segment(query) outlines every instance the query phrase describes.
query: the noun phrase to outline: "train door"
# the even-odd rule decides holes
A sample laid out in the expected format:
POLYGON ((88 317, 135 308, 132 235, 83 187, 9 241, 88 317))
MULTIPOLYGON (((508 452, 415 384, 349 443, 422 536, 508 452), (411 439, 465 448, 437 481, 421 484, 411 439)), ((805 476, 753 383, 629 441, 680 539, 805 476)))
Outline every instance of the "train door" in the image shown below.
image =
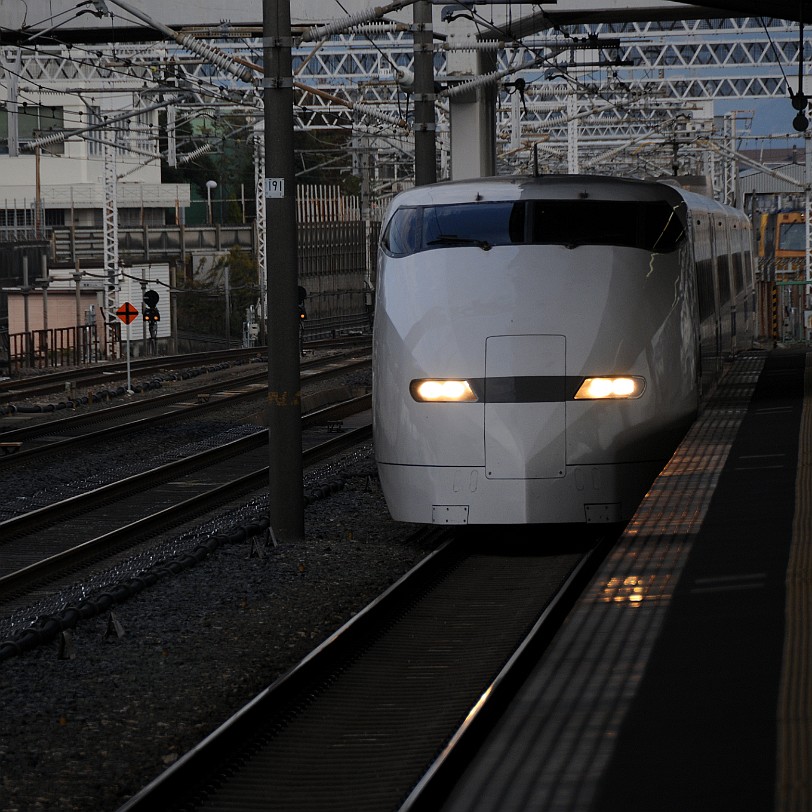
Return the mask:
POLYGON ((715 279, 714 251, 710 216, 705 211, 691 212, 697 299, 697 313, 699 324, 699 347, 700 369, 699 381, 702 392, 707 392, 718 374, 721 362, 719 322, 717 314, 717 299, 715 279))
POLYGON ((731 253, 730 236, 726 216, 714 213, 712 217, 714 254, 716 273, 717 311, 720 358, 731 357, 734 353, 735 341, 734 337, 735 325, 731 288, 730 267, 730 257, 731 253))

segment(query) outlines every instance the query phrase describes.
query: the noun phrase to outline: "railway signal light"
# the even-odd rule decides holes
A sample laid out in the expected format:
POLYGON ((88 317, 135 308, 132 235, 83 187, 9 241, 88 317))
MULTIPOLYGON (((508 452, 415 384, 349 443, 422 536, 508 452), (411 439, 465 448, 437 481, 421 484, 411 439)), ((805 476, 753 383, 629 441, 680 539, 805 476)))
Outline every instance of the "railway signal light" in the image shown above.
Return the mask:
POLYGON ((147 308, 144 312, 144 320, 149 323, 156 323, 160 321, 160 314, 157 308, 153 306, 147 308))
POLYGON ((298 286, 298 317, 301 322, 307 319, 307 315, 304 302, 308 295, 307 290, 302 286, 298 286))
POLYGON ((151 289, 146 291, 143 295, 143 300, 145 304, 149 308, 155 308, 160 298, 159 294, 155 290, 151 289))

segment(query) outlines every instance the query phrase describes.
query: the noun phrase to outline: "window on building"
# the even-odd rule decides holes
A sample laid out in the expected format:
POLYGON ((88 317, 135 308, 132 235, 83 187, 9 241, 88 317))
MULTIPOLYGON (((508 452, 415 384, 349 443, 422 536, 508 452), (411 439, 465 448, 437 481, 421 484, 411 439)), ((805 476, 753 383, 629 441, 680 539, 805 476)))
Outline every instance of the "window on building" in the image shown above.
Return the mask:
MULTIPOLYGON (((41 106, 19 105, 17 115, 18 121, 17 126, 19 141, 21 146, 50 133, 64 130, 64 111, 62 107, 49 107, 41 106)), ((9 147, 9 114, 7 109, 2 109, 0 113, 0 153, 8 155, 9 147)), ((59 141, 42 149, 51 154, 64 154, 64 142, 59 141)))

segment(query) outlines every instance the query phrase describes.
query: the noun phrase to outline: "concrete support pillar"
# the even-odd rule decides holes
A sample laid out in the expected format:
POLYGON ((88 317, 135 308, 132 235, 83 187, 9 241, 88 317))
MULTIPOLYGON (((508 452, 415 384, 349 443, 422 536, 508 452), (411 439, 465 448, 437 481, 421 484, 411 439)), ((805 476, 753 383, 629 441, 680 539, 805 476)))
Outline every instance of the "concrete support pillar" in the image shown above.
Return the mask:
MULTIPOLYGON (((495 109, 497 87, 495 83, 473 88, 466 92, 449 98, 451 176, 453 180, 490 176, 496 174, 495 109)), ((491 54, 482 54, 474 50, 449 50, 447 61, 447 74, 450 80, 467 81, 493 70, 495 57, 491 54)), ((449 24, 449 42, 456 46, 475 43, 477 33, 473 21, 460 17, 449 24)))

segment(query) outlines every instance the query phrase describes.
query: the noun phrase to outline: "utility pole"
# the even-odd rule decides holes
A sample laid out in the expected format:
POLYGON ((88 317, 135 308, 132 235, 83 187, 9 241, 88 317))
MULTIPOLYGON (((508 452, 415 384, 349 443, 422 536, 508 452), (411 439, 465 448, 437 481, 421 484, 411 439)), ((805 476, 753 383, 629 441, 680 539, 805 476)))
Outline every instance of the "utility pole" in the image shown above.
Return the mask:
POLYGON ((255 221, 257 253, 256 251, 259 287, 259 319, 261 327, 260 342, 267 342, 267 286, 268 270, 266 246, 266 204, 264 187, 265 167, 264 120, 261 129, 257 128, 253 137, 254 150, 255 192, 256 216, 255 221))
POLYGON ((413 8, 414 78, 415 130, 415 184, 419 186, 436 182, 436 148, 435 135, 436 127, 434 105, 436 97, 434 86, 432 5, 430 0, 417 0, 413 8))
POLYGON ((117 358, 117 319, 115 315, 118 303, 117 293, 121 274, 119 259, 118 231, 116 149, 115 134, 105 132, 104 141, 104 255, 105 277, 104 306, 105 334, 105 352, 108 359, 117 358))
POLYGON ((24 310, 25 355, 25 366, 30 368, 33 364, 33 343, 30 329, 29 308, 29 297, 31 292, 31 288, 29 284, 29 260, 28 255, 24 253, 22 257, 23 275, 23 285, 21 291, 23 296, 24 310))
POLYGON ((304 509, 301 431, 301 405, 298 300, 297 237, 293 134, 293 85, 291 56, 292 44, 289 0, 263 0, 263 44, 264 72, 263 85, 266 175, 264 181, 266 204, 266 253, 275 259, 269 266, 267 285, 268 311, 268 391, 266 413, 269 435, 269 486, 271 531, 278 538, 294 540, 304 538, 304 509))
POLYGON ((577 91, 573 88, 569 92, 567 96, 567 118, 568 174, 579 174, 580 170, 579 163, 579 133, 580 125, 577 117, 578 107, 577 91))
POLYGON ((804 176, 805 250, 804 277, 807 283, 804 289, 805 294, 804 309, 804 339, 809 340, 812 336, 812 324, 810 320, 812 316, 812 187, 812 134, 805 130, 804 134, 805 166, 804 176))
POLYGON ((231 315, 230 311, 231 307, 230 296, 230 266, 227 262, 223 270, 224 282, 225 304, 225 345, 226 349, 230 349, 230 321, 231 315))
POLYGON ((147 305, 145 301, 147 282, 145 276, 146 270, 142 266, 141 273, 141 278, 140 283, 141 293, 142 337, 142 351, 143 357, 147 357, 148 353, 147 334, 147 305))
POLYGON ((46 358, 49 358, 50 343, 49 340, 49 325, 48 302, 48 289, 50 282, 47 255, 42 253, 41 258, 41 263, 42 295, 43 348, 46 358))

